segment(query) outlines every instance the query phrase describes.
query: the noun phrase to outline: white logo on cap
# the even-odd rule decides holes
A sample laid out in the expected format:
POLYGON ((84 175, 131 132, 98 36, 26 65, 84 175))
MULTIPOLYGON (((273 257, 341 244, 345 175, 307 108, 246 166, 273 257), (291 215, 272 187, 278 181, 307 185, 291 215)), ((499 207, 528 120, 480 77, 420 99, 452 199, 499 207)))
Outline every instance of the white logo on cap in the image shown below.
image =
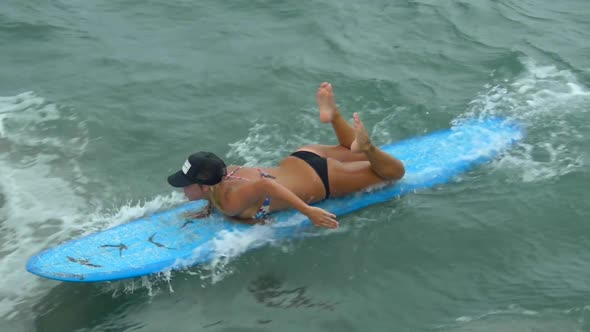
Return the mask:
POLYGON ((190 163, 188 159, 187 159, 183 165, 182 168, 182 172, 186 175, 190 169, 192 165, 190 163))

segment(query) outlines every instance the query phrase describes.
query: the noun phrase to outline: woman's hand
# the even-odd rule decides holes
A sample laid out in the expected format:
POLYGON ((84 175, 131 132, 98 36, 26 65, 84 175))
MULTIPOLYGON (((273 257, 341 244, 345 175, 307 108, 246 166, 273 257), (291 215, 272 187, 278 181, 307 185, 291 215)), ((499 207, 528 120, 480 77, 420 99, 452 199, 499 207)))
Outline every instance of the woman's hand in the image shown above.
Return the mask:
POLYGON ((306 210, 305 214, 312 222, 316 226, 320 227, 333 228, 337 228, 339 225, 335 215, 317 207, 309 206, 306 210))
POLYGON ((211 203, 208 203, 207 206, 200 210, 195 212, 186 212, 183 216, 184 219, 202 219, 207 217, 211 214, 212 210, 212 207, 211 203))

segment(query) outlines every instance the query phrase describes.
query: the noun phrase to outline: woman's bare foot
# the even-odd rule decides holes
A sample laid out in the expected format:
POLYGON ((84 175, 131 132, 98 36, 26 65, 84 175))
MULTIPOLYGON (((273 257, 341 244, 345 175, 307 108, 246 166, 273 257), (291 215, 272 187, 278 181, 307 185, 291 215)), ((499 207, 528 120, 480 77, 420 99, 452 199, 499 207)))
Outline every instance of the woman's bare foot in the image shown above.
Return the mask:
POLYGON ((335 115, 338 111, 334 98, 334 95, 332 87, 330 83, 324 82, 319 86, 317 94, 317 102, 320 114, 320 121, 323 123, 327 123, 332 122, 335 115))
POLYGON ((354 123, 355 139, 352 143, 350 147, 350 151, 357 153, 361 153, 365 152, 369 150, 372 144, 366 129, 361 121, 360 117, 356 111, 353 115, 354 123))

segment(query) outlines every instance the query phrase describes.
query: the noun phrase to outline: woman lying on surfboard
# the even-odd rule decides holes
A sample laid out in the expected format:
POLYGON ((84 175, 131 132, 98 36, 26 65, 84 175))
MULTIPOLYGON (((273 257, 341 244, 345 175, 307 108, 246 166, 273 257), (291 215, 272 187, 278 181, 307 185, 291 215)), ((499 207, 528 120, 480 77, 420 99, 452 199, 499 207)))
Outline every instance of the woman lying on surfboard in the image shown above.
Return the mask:
POLYGON ((317 226, 332 228, 339 227, 335 215, 320 208, 308 205, 328 198, 344 196, 383 182, 401 179, 405 172, 403 162, 382 151, 372 144, 358 114, 354 113, 354 127, 350 126, 340 113, 336 105, 331 84, 323 82, 316 93, 321 123, 331 123, 339 142, 339 146, 310 145, 302 147, 281 161, 276 168, 261 168, 238 166, 226 166, 222 160, 212 153, 206 152, 198 152, 188 157, 181 170, 169 176, 168 181, 173 187, 182 187, 188 200, 206 199, 209 203, 208 212, 212 205, 226 215, 243 222, 252 223, 262 222, 270 212, 291 208, 295 208, 310 219, 317 226))

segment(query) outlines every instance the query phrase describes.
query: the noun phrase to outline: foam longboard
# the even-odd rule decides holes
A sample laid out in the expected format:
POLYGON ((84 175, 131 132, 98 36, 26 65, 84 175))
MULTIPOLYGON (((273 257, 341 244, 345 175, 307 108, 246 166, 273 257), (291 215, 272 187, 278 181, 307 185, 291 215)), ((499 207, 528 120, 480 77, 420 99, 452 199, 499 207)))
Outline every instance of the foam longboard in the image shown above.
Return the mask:
MULTIPOLYGON (((267 225, 250 226, 226 219, 217 212, 204 219, 187 219, 186 214, 201 209, 206 203, 201 201, 187 203, 170 210, 161 212, 87 236, 66 242, 45 250, 31 257, 26 266, 29 272, 51 279, 74 282, 90 282, 109 281, 135 277, 209 262, 215 256, 219 239, 230 236, 239 239, 255 229, 265 235, 249 244, 247 250, 283 239, 295 237, 309 231, 313 225, 306 217, 293 210, 282 211, 271 214, 271 222, 267 225)), ((409 139, 381 147, 385 151, 395 156, 404 162, 407 172, 402 180, 394 184, 340 198, 323 201, 317 205, 339 216, 352 212, 371 205, 390 200, 413 191, 447 183, 457 176, 476 166, 491 160, 524 136, 520 127, 501 118, 490 118, 465 121, 448 129, 409 139)))

